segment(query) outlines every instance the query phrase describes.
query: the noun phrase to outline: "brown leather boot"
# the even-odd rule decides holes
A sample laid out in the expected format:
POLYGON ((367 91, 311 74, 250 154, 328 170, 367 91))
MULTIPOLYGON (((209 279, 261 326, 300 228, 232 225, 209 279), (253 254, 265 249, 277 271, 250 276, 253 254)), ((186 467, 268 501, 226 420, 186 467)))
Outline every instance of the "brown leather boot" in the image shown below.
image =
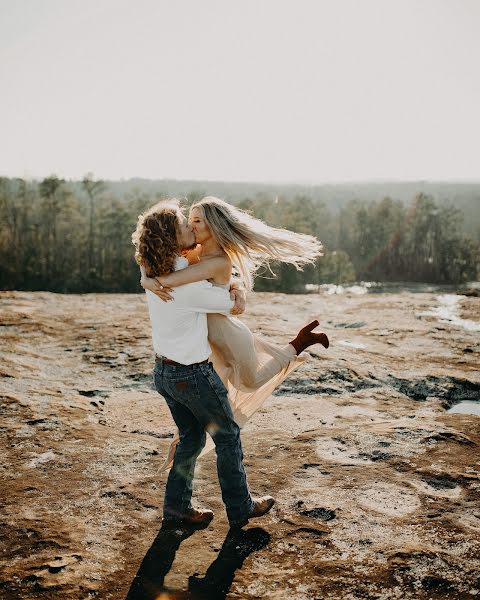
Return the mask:
POLYGON ((329 340, 326 334, 322 332, 320 333, 313 333, 312 330, 319 325, 319 321, 315 320, 300 330, 295 339, 289 342, 294 348, 297 354, 298 355, 311 345, 319 343, 327 349, 329 346, 329 340))
POLYGON ((179 514, 181 513, 168 515, 163 518, 162 525, 167 528, 170 527, 183 524, 184 525, 194 526, 200 528, 207 527, 214 517, 213 511, 206 509, 199 509, 191 508, 187 513, 179 514))
POLYGON ((248 523, 249 519, 259 517, 264 515, 270 511, 273 506, 275 502, 274 498, 270 496, 265 496, 258 498, 254 498, 254 506, 251 511, 246 518, 239 521, 230 522, 230 528, 240 528, 244 526, 248 523))

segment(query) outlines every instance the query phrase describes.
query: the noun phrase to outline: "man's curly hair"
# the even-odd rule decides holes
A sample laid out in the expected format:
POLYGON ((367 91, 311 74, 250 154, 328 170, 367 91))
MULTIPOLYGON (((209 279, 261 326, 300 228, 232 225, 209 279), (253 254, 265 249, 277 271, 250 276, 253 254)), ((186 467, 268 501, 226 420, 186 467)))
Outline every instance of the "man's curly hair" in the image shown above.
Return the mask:
POLYGON ((181 213, 181 208, 177 199, 173 198, 158 203, 139 216, 136 229, 132 236, 132 241, 136 248, 135 257, 138 264, 144 266, 147 277, 154 277, 164 274, 173 272, 175 260, 181 251, 177 240, 177 232, 178 220, 181 213))

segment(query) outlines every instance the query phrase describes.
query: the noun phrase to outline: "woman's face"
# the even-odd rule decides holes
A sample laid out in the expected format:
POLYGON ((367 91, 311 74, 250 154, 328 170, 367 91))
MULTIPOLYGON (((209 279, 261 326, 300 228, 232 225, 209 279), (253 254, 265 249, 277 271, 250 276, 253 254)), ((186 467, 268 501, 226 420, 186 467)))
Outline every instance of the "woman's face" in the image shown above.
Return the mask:
POLYGON ((212 237, 211 231, 200 209, 194 207, 189 214, 189 223, 194 233, 197 244, 202 244, 206 241, 212 237))

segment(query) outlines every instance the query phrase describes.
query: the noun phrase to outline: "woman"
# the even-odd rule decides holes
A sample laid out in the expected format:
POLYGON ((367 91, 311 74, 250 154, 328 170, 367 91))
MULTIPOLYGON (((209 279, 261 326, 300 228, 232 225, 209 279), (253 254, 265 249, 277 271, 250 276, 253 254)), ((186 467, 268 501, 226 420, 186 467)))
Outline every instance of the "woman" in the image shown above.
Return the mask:
MULTIPOLYGON (((297 269, 321 256, 322 244, 314 237, 268 226, 260 220, 218 198, 209 196, 191 206, 189 221, 195 235, 197 247, 188 253, 184 260, 184 268, 155 278, 146 276, 156 273, 154 265, 143 265, 141 285, 168 301, 169 297, 164 290, 189 283, 206 279, 218 286, 230 288, 232 268, 247 290, 252 290, 253 278, 259 267, 275 260, 293 264, 297 269)), ((228 390, 236 422, 241 427, 271 393, 303 360, 298 355, 312 344, 320 343, 327 349, 330 343, 325 333, 315 333, 311 331, 318 325, 318 321, 314 321, 302 329, 287 346, 279 347, 253 334, 243 322, 235 318, 217 314, 208 314, 209 341, 212 348, 212 363, 228 390)), ((176 443, 175 439, 163 468, 167 468, 173 458, 176 443)), ((212 448, 212 443, 204 452, 212 448)))

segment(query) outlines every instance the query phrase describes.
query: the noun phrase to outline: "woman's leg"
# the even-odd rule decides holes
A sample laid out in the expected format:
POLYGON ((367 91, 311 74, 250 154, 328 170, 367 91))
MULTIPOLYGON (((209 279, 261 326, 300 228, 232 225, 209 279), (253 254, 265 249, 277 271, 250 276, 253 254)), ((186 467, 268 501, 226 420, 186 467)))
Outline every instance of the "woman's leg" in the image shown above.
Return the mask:
POLYGON ((294 359, 296 355, 295 349, 289 344, 279 349, 280 351, 277 356, 271 358, 261 366, 255 358, 256 352, 253 344, 252 354, 248 354, 249 358, 240 362, 240 376, 242 384, 249 388, 256 389, 260 388, 287 367, 290 361, 294 359))
POLYGON ((219 358, 223 363, 223 368, 219 364, 217 370, 224 380, 228 378, 236 388, 248 388, 252 390, 260 388, 282 372, 296 357, 303 350, 313 344, 320 343, 328 348, 328 337, 323 333, 314 333, 310 331, 318 325, 317 320, 303 328, 292 342, 282 347, 278 347, 254 335, 243 322, 220 315, 208 315, 209 339, 219 358))

